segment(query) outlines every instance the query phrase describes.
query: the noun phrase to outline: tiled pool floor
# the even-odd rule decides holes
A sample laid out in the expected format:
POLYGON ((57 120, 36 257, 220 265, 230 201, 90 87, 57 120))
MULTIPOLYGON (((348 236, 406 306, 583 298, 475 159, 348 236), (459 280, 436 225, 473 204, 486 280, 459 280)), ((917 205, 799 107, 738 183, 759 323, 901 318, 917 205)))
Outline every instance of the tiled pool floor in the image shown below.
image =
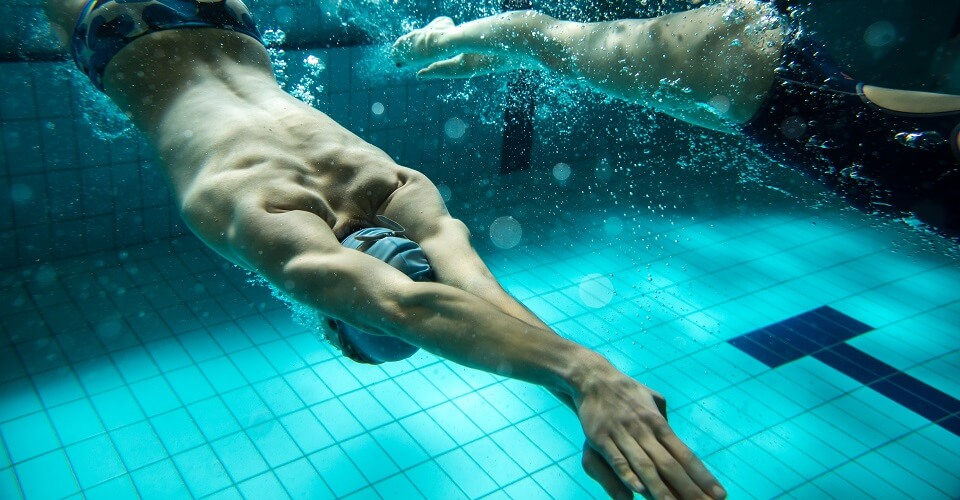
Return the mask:
MULTIPOLYGON (((542 389, 459 367, 422 353, 407 361, 372 368, 344 362, 302 326, 270 294, 189 237, 169 243, 25 269, 1 277, 0 394, 0 498, 120 497, 377 498, 584 498, 604 496, 579 468, 581 432, 574 416, 542 389)), ((862 225, 858 218, 793 215, 727 215, 710 220, 642 221, 642 234, 585 214, 543 240, 488 254, 490 266, 508 290, 566 336, 599 350, 625 371, 667 396, 673 428, 715 471, 735 498, 907 497, 952 498, 960 497, 960 438, 953 403, 960 395, 960 270, 957 259, 893 230, 862 225), (801 337, 787 336, 755 351, 741 349, 741 336, 824 307, 870 327, 837 343, 841 361, 804 351, 772 369, 763 356, 802 349, 801 337), (855 377, 863 355, 889 368, 866 385, 855 377), (875 384, 904 380, 920 383, 890 393, 875 384), (946 410, 933 420, 914 411, 924 405, 946 410)))

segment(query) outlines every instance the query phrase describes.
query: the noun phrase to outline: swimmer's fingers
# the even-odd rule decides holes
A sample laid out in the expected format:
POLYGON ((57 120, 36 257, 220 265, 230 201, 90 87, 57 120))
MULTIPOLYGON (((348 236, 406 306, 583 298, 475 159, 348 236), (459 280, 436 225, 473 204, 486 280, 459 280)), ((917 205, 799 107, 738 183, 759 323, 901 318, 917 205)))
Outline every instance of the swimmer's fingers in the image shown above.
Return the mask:
POLYGON ((505 57, 472 54, 460 54, 451 58, 436 62, 421 70, 417 74, 418 79, 435 79, 444 78, 448 79, 463 78, 492 74, 509 71, 515 69, 505 57))
POLYGON ((656 458, 649 455, 649 450, 644 449, 633 437, 625 433, 612 436, 605 440, 593 444, 624 484, 634 491, 640 493, 645 497, 659 500, 674 497, 664 478, 659 474, 656 458))
POLYGON ((585 442, 583 448, 582 466, 585 472, 601 486, 612 499, 633 499, 633 493, 620 479, 610 466, 597 451, 592 448, 588 442, 585 442))
MULTIPOLYGON (((679 438, 669 427, 660 427, 658 432, 656 432, 659 443, 684 471, 686 477, 674 469, 673 481, 677 481, 676 476, 681 476, 679 482, 684 484, 687 476, 699 489, 710 494, 713 499, 721 500, 726 498, 726 492, 715 477, 711 474, 704 464, 679 438)), ((660 393, 653 393, 654 401, 659 411, 666 421, 667 415, 667 401, 660 393)), ((672 477, 668 473, 668 478, 672 477)))
POLYGON ((671 498, 692 499, 712 498, 718 500, 726 498, 726 492, 698 458, 676 436, 664 421, 663 425, 649 428, 642 426, 627 426, 629 432, 614 434, 606 444, 598 449, 624 483, 648 498, 659 499, 671 498))
POLYGON ((657 437, 659 442, 683 469, 683 474, 675 470, 673 476, 683 476, 684 479, 689 478, 701 490, 710 494, 713 499, 721 500, 726 498, 726 492, 715 477, 708 471, 706 467, 678 437, 670 431, 657 437))
POLYGON ((393 45, 391 49, 391 57, 398 67, 409 65, 424 65, 445 58, 449 42, 447 34, 455 25, 452 19, 448 17, 439 17, 423 28, 417 29, 400 37, 393 45))

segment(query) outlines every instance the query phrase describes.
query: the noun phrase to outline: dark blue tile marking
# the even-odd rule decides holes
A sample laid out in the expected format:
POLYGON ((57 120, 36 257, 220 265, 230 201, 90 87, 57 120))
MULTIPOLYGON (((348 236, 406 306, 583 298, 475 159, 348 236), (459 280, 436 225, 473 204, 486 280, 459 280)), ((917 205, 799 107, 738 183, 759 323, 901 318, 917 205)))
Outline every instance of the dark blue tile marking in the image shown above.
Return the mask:
POLYGON ((851 363, 874 375, 875 379, 886 377, 900 373, 896 368, 881 361, 865 353, 846 343, 842 343, 830 348, 831 351, 841 356, 851 363))
POLYGON ((743 351, 771 367, 775 367, 785 363, 784 359, 779 355, 754 342, 750 337, 742 336, 731 340, 729 342, 743 351))
POLYGON ((899 372, 896 369, 849 345, 844 343, 813 353, 813 357, 833 367, 843 367, 842 372, 866 385, 899 372))
POLYGON ((774 368, 807 356, 811 356, 932 421, 960 437, 960 400, 953 397, 849 345, 846 341, 874 329, 868 325, 827 306, 816 309, 731 339, 729 343, 770 367, 774 368))
POLYGON ((960 416, 954 415, 939 422, 939 425, 944 428, 956 435, 960 435, 960 416))
POLYGON ((933 421, 937 421, 945 418, 949 416, 947 411, 921 397, 894 383, 888 380, 880 380, 870 385, 871 388, 910 409, 916 413, 933 421))
POLYGON ((942 408, 950 413, 955 413, 960 412, 960 401, 904 373, 899 373, 889 378, 892 382, 912 393, 942 408))
POLYGON ((836 310, 827 306, 824 306, 814 310, 814 313, 823 318, 830 320, 856 335, 859 335, 874 329, 872 327, 836 310))
POLYGON ((825 343, 817 339, 806 336, 798 332, 798 328, 802 329, 801 325, 790 326, 783 322, 763 328, 768 332, 779 337, 804 353, 816 351, 831 344, 833 342, 825 343))

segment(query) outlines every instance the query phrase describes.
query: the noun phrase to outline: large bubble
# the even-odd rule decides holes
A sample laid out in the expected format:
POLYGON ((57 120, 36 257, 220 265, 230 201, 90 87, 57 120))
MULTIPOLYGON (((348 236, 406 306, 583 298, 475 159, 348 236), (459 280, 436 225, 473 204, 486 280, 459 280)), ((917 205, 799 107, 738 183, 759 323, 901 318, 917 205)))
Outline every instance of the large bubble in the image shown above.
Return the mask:
POLYGON ((603 228, 606 233, 611 236, 615 236, 619 235, 623 232, 624 226, 623 220, 619 217, 615 216, 612 216, 604 220, 603 228))
POLYGON ((31 187, 25 184, 17 183, 13 183, 10 187, 10 195, 11 201, 15 204, 20 204, 27 203, 33 200, 34 196, 34 193, 31 187))
POLYGON ((895 41, 897 37, 897 31, 895 26, 891 22, 881 20, 870 25, 864 32, 864 40, 868 46, 877 48, 889 45, 895 41))
POLYGON ((450 187, 445 184, 438 184, 436 187, 443 201, 446 202, 450 201, 452 198, 452 191, 450 187))
POLYGON ((561 182, 566 181, 571 175, 572 171, 570 165, 562 162, 555 164, 552 170, 552 173, 555 179, 561 182))
POLYGON ((798 139, 806 133, 807 125, 803 119, 797 116, 790 116, 782 121, 780 127, 781 133, 786 137, 790 139, 798 139))
POLYGON ((718 113, 723 115, 729 112, 731 108, 731 100, 727 96, 723 95, 716 95, 711 98, 708 103, 710 107, 718 113))
POLYGON ((444 126, 444 131, 447 136, 452 139, 461 139, 465 134, 467 126, 463 120, 455 117, 447 120, 444 126))
POLYGON ((518 245, 522 236, 522 228, 519 222, 511 216, 503 216, 494 220, 489 229, 489 232, 492 243, 499 248, 504 249, 509 249, 518 245))
POLYGON ((113 314, 98 322, 95 327, 96 335, 103 340, 110 340, 115 339, 123 333, 123 326, 122 319, 119 315, 113 314))
POLYGON ((580 280, 579 289, 579 296, 584 305, 593 308, 602 308, 609 304, 612 300, 615 294, 614 286, 611 280, 607 277, 601 274, 593 273, 585 276, 580 280))

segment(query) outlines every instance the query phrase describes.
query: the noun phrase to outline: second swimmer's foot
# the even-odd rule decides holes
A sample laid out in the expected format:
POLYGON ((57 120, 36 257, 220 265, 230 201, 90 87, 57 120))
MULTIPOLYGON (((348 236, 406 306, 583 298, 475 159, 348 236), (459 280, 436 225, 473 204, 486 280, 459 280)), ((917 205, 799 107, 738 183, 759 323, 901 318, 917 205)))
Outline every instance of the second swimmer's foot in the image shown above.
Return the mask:
POLYGON ((452 19, 448 17, 438 17, 426 26, 402 36, 393 45, 391 55, 398 67, 414 64, 419 65, 425 65, 448 57, 443 39, 450 29, 456 26, 452 19))

